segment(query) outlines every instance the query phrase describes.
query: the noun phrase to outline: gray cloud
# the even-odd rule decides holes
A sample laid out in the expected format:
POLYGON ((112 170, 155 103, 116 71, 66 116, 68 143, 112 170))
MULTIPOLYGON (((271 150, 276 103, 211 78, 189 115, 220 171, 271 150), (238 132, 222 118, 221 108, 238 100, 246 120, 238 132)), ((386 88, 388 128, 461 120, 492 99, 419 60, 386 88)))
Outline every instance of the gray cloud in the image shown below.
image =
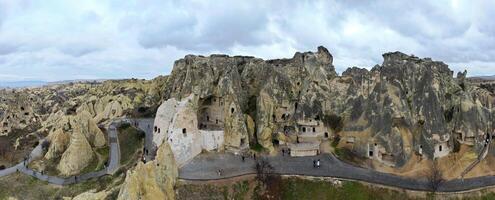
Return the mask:
MULTIPOLYGON (((206 51, 217 50, 226 51, 235 44, 244 45, 258 45, 269 41, 270 35, 265 33, 268 20, 268 15, 265 11, 260 10, 253 4, 226 1, 216 4, 205 4, 199 3, 195 4, 190 7, 186 7, 186 3, 175 6, 183 9, 177 9, 167 10, 167 12, 158 12, 151 13, 131 22, 125 22, 126 24, 133 23, 143 24, 144 26, 139 27, 138 40, 141 45, 146 48, 154 48, 168 46, 174 46, 181 49, 206 51)), ((138 25, 130 25, 135 27, 138 25)))
POLYGON ((2 56, 10 54, 16 52, 18 50, 18 46, 10 44, 4 44, 0 43, 0 56, 2 56))
POLYGON ((468 69, 471 75, 495 73, 495 23, 491 23, 495 15, 495 2, 485 1, 418 1, 404 2, 383 0, 373 1, 235 1, 222 0, 213 2, 195 1, 190 2, 149 0, 145 1, 116 1, 105 2, 88 0, 74 4, 68 2, 51 0, 41 1, 0 1, 0 75, 0 79, 27 79, 54 80, 84 78, 115 78, 132 77, 149 78, 170 72, 173 61, 187 54, 199 54, 222 53, 252 55, 264 58, 291 57, 295 51, 315 50, 318 45, 325 45, 334 56, 335 64, 340 72, 351 66, 371 67, 382 62, 382 53, 399 50, 409 54, 445 61, 455 70, 468 69))

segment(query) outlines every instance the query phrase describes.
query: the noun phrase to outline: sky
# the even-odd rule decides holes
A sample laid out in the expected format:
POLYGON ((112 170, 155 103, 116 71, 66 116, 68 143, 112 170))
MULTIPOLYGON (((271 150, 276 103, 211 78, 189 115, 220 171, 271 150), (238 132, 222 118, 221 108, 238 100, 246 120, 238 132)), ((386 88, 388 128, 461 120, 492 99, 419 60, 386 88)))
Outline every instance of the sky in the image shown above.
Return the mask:
POLYGON ((443 61, 455 72, 467 69, 470 76, 495 75, 495 1, 445 1, 441 0, 435 1, 360 1, 356 0, 338 1, 270 1, 266 0, 238 1, 223 0, 211 1, 186 1, 140 0, 120 1, 88 0, 80 1, 62 0, 58 1, 0 0, 0 81, 21 81, 32 80, 53 81, 83 79, 150 78, 171 73, 174 61, 188 54, 208 55, 214 53, 237 55, 250 55, 266 59, 292 57, 296 51, 316 51, 317 46, 323 45, 332 53, 338 74, 352 66, 370 68, 383 62, 382 53, 397 51, 443 61))

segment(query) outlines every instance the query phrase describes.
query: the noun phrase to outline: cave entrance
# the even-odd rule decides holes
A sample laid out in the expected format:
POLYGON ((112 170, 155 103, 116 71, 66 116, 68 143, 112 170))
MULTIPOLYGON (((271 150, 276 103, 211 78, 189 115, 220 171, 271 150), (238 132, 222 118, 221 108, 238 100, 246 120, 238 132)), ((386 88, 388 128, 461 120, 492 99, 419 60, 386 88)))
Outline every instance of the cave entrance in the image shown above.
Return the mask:
POLYGON ((201 130, 224 130, 224 113, 223 111, 224 101, 222 97, 208 96, 210 97, 200 99, 199 104, 197 116, 198 120, 198 128, 201 130))

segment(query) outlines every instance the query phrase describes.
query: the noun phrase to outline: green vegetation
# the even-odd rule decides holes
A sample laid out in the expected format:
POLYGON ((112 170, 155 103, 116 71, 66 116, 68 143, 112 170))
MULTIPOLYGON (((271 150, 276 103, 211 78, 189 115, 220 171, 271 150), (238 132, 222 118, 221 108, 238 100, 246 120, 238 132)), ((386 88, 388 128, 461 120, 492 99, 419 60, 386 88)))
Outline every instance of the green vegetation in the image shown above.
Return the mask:
POLYGON ((337 133, 341 131, 343 127, 343 121, 342 117, 332 114, 328 115, 324 115, 322 119, 323 122, 326 126, 331 128, 337 133))
POLYGON ((18 199, 38 199, 42 200, 47 199, 62 199, 62 197, 72 197, 89 190, 94 189, 97 191, 105 190, 113 187, 123 182, 123 178, 115 176, 105 176, 95 179, 90 180, 85 182, 62 187, 49 184, 48 183, 26 175, 17 173, 0 178, 0 200, 6 199, 9 197, 14 197, 18 199))
POLYGON ((96 149, 96 153, 98 157, 98 166, 96 168, 97 171, 103 169, 105 165, 109 160, 109 147, 107 146, 104 147, 96 149))
POLYGON ((470 197, 458 197, 436 196, 432 193, 428 193, 424 196, 408 196, 404 191, 394 190, 366 185, 358 182, 342 181, 341 184, 334 184, 331 182, 323 180, 311 180, 292 177, 290 178, 278 178, 273 179, 277 183, 269 183, 267 187, 261 186, 255 179, 241 180, 229 182, 217 183, 208 183, 194 184, 180 183, 177 187, 178 195, 177 200, 188 199, 222 199, 228 200, 233 199, 239 200, 243 199, 247 200, 270 199, 299 200, 311 200, 315 199, 322 200, 331 200, 335 199, 342 200, 386 200, 409 199, 426 199, 430 200, 437 199, 467 200, 482 199, 495 199, 495 193, 487 191, 480 191, 481 194, 477 193, 470 197))
POLYGON ((133 127, 128 124, 123 124, 123 125, 119 127, 118 134, 120 148, 121 154, 121 163, 124 164, 135 158, 140 150, 143 148, 144 142, 144 133, 141 131, 133 127))
POLYGON ((336 155, 340 158, 344 160, 352 160, 353 155, 351 151, 349 149, 345 148, 335 148, 335 155, 336 155))
POLYGON ((341 139, 340 135, 336 134, 335 135, 331 143, 331 146, 334 148, 336 148, 338 145, 341 139))
POLYGON ((265 149, 261 144, 257 143, 251 146, 251 148, 252 150, 257 152, 261 152, 265 151, 265 149))
POLYGON ((291 178, 283 180, 282 184, 282 199, 292 200, 311 199, 318 199, 322 200, 327 199, 354 199, 358 200, 373 199, 389 199, 393 200, 398 199, 408 199, 405 193, 385 189, 371 188, 356 182, 345 182, 340 186, 324 181, 315 181, 296 178, 291 178))
POLYGON ((52 176, 59 176, 59 172, 57 168, 57 166, 60 160, 60 158, 61 157, 49 160, 47 160, 45 159, 44 161, 46 165, 44 173, 45 174, 52 176))
POLYGON ((91 161, 89 163, 79 174, 85 174, 90 172, 97 171, 98 163, 98 158, 94 157, 93 157, 91 161))
POLYGON ((233 190, 233 199, 242 199, 242 197, 246 196, 249 190, 249 185, 248 181, 244 181, 240 182, 239 182, 235 184, 234 183, 233 190))

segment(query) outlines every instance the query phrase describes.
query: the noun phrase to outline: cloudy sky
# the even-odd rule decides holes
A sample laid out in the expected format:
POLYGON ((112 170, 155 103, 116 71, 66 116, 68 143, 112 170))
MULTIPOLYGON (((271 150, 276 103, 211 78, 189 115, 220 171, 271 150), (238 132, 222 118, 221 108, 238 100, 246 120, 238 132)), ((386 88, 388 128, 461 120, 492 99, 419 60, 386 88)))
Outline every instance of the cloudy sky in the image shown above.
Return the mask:
POLYGON ((322 45, 328 48, 334 57, 334 63, 339 73, 351 66, 369 67, 382 63, 382 53, 392 51, 400 51, 422 57, 428 57, 448 63, 454 71, 468 69, 470 75, 495 75, 495 1, 481 1, 384 1, 315 1, 210 1, 158 1, 151 0, 117 1, 88 0, 82 1, 54 1, 0 0, 0 81, 39 80, 49 81, 79 79, 122 78, 151 78, 163 74, 169 74, 173 66, 173 61, 187 54, 206 54, 217 53, 251 55, 264 58, 292 57, 295 51, 315 51, 317 46, 322 45))

